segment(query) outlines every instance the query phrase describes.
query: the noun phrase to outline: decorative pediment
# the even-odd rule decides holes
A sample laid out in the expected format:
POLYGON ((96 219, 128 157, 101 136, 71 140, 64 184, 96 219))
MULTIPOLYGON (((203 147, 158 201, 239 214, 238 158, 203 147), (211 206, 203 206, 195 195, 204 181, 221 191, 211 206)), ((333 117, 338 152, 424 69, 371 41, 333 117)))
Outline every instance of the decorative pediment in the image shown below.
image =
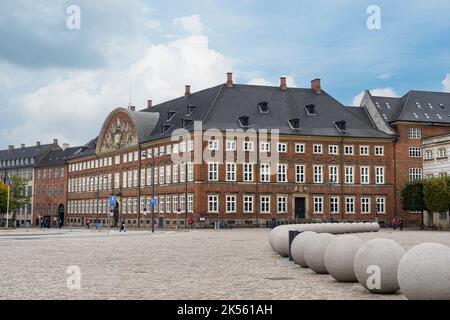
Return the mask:
POLYGON ((135 145, 138 143, 137 135, 132 121, 123 117, 117 116, 112 118, 103 133, 99 150, 101 152, 106 152, 115 150, 135 145))

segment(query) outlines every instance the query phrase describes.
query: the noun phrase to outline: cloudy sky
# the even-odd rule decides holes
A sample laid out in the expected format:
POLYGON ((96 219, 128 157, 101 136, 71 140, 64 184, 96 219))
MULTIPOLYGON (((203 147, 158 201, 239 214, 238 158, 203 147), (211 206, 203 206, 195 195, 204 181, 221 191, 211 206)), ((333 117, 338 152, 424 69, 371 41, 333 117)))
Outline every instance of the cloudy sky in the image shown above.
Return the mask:
POLYGON ((411 89, 450 92, 450 18, 450 2, 446 0, 409 1, 357 0, 328 1, 324 0, 282 0, 270 1, 248 0, 209 1, 91 0, 1 0, 0 5, 0 150, 11 144, 49 142, 54 138, 74 145, 83 144, 97 135, 107 114, 117 106, 127 106, 130 101, 139 108, 145 107, 147 98, 157 103, 184 94, 184 84, 191 84, 193 92, 224 82, 226 71, 234 71, 235 82, 276 85, 280 76, 286 75, 291 86, 308 87, 311 79, 321 77, 324 90, 346 105, 357 104, 363 90, 370 89, 376 94, 401 96, 411 89), (369 5, 378 5, 381 15, 381 29, 370 30, 367 26, 369 5), (75 22, 72 9, 75 4, 80 10, 80 28, 67 28, 75 22))

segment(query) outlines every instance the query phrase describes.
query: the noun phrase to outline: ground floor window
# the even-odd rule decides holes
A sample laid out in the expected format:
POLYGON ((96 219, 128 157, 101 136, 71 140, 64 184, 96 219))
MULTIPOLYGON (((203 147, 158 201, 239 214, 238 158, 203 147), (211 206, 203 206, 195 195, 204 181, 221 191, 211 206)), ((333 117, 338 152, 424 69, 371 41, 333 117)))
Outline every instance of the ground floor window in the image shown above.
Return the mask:
POLYGON ((219 211, 218 196, 219 195, 208 195, 208 212, 212 213, 216 213, 219 211))
POLYGON ((377 213, 382 214, 384 214, 386 211, 385 207, 386 199, 385 197, 377 197, 376 199, 376 203, 377 213))
POLYGON ((270 213, 270 196, 261 196, 261 213, 270 213))
POLYGON ((244 195, 243 204, 244 208, 244 213, 252 213, 253 211, 253 196, 251 195, 244 195))
POLYGON ((439 215, 439 219, 442 220, 447 220, 447 213, 445 212, 440 212, 439 215))
POLYGON ((323 212, 323 197, 321 196, 314 196, 313 200, 314 206, 314 213, 318 214, 322 214, 323 212))
POLYGON ((287 211, 287 197, 283 195, 277 197, 277 212, 280 213, 286 213, 287 211))
POLYGON ((330 198, 330 212, 331 214, 335 214, 339 213, 339 197, 333 196, 331 197, 330 198))
POLYGON ((355 198, 353 197, 345 197, 346 211, 347 214, 351 214, 355 213, 355 198))
POLYGON ((236 195, 226 195, 226 212, 228 213, 232 213, 236 212, 236 195))
POLYGON ((361 213, 364 214, 369 214, 370 212, 370 198, 366 197, 362 197, 361 200, 361 213))

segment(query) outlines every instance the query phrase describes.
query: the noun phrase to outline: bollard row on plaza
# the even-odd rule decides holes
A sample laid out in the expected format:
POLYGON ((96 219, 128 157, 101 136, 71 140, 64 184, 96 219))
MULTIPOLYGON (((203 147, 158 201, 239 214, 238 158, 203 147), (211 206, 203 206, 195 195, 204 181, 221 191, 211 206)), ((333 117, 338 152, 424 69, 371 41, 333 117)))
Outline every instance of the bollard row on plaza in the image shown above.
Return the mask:
POLYGON ((382 238, 373 239, 366 242, 351 233, 372 232, 377 232, 380 228, 377 223, 340 223, 338 224, 310 224, 284 225, 272 229, 269 235, 269 242, 272 248, 283 257, 288 257, 301 267, 308 268, 319 274, 329 274, 336 280, 340 282, 358 282, 371 293, 378 294, 392 294, 400 291, 409 299, 440 299, 450 300, 450 248, 440 244, 432 243, 422 243, 406 251, 395 241, 382 238))

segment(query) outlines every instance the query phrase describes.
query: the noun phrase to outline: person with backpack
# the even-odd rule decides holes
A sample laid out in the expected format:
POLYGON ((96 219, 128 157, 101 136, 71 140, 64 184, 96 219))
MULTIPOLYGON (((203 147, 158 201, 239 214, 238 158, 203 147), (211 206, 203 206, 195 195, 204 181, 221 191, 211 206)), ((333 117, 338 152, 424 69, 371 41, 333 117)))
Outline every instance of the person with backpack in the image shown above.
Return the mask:
POLYGON ((392 226, 395 231, 397 227, 397 220, 395 216, 394 216, 391 222, 391 226, 392 226))

